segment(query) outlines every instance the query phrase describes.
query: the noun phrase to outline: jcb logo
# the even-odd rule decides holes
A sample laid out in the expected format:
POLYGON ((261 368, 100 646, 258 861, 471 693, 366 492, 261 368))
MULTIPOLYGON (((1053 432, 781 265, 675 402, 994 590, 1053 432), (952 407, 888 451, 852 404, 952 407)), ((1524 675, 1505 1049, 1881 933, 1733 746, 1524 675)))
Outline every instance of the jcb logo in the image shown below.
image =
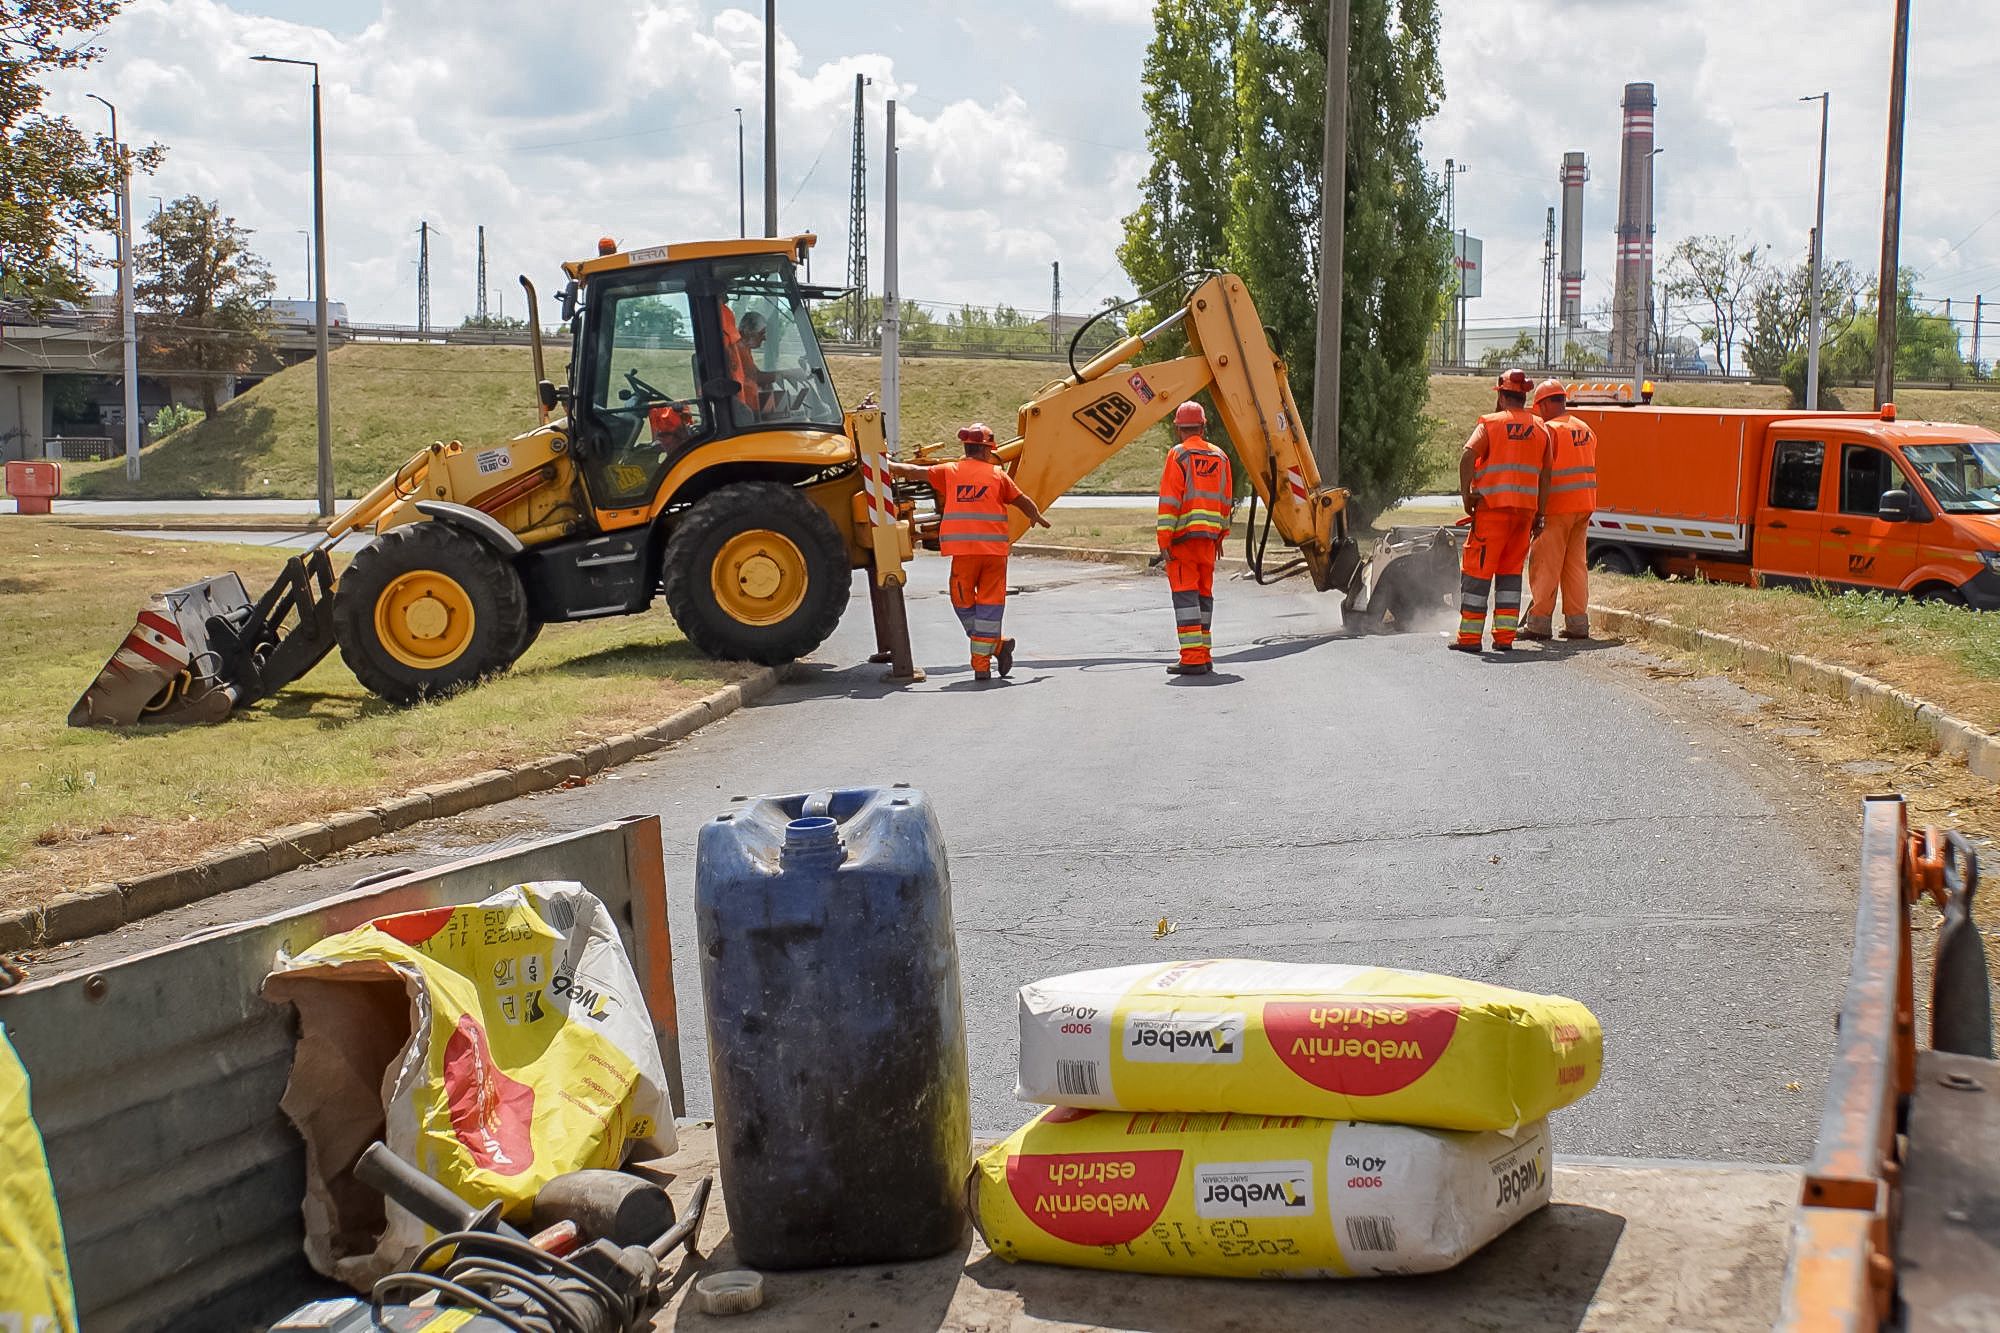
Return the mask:
POLYGON ((1505 429, 1507 438, 1511 441, 1520 441, 1530 439, 1535 429, 1532 424, 1520 422, 1507 422, 1505 429))
POLYGON ((1220 471, 1221 460, 1214 458, 1196 458, 1193 467, 1194 475, 1201 478, 1212 478, 1218 475, 1220 471))
POLYGON ((1136 411, 1135 405, 1121 393, 1113 392, 1096 400, 1073 414, 1073 419, 1088 429, 1103 442, 1111 443, 1136 411))
POLYGON ((955 499, 960 503, 976 501, 984 498, 988 486, 984 483, 957 483, 955 490, 955 499))
POLYGON ((1872 555, 1855 553, 1848 556, 1848 568, 1850 573, 1860 575, 1870 574, 1876 558, 1872 555))

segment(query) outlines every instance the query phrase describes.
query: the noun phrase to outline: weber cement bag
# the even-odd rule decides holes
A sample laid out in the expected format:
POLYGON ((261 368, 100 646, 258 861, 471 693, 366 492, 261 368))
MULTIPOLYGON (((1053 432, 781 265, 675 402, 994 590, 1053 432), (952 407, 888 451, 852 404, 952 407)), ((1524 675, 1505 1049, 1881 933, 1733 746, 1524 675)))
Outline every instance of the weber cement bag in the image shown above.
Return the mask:
POLYGON ((630 1156, 671 1154, 676 1141, 663 1062, 637 977, 603 903, 578 883, 541 882, 513 886, 475 904, 385 916, 280 959, 265 983, 265 997, 297 1005, 301 1034, 282 1106, 301 1132, 307 1151, 305 1254, 316 1269, 364 1291, 385 1272, 404 1267, 433 1232, 399 1206, 384 1201, 348 1174, 363 1148, 376 1139, 475 1207, 499 1199, 508 1217, 523 1224, 536 1192, 556 1175, 582 1168, 618 1168, 630 1156))
POLYGON ((1209 1111, 1341 1118, 1466 1130, 1512 1129, 1580 1098, 1594 1087, 1601 1073, 1602 1029, 1587 1007, 1566 998, 1536 995, 1442 976, 1380 968, 1210 960, 1120 967, 1060 976, 1023 987, 1020 993, 1020 1059, 1017 1097, 1032 1102, 1105 1109, 1209 1111))
POLYGON ((1053 1107, 977 1159, 968 1189, 973 1217, 990 1250, 1004 1259, 1165 1274, 1260 1278, 1333 1278, 1430 1272, 1452 1267, 1550 1200, 1550 1151, 1544 1123, 1527 1124, 1512 1136, 1315 1119, 1217 1114, 1098 1112, 1053 1107))

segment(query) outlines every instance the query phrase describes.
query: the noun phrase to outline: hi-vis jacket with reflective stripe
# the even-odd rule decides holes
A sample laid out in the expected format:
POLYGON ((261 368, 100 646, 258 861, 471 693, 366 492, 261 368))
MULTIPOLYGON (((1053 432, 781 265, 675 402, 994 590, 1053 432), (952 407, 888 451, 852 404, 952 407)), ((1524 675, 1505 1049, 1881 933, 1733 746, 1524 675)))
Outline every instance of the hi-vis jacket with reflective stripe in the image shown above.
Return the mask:
POLYGON ((1536 509, 1544 467, 1548 466, 1550 436, 1542 421, 1526 409, 1508 409, 1480 416, 1484 437, 1474 453, 1473 489, 1483 507, 1536 509))
POLYGON ((1160 484, 1156 536, 1163 551, 1177 541, 1196 538, 1220 540, 1228 533, 1233 479, 1228 457, 1219 449, 1198 436, 1174 445, 1167 456, 1160 484))
POLYGON ((929 482, 939 499, 941 520, 939 530, 940 553, 946 556, 973 555, 1005 555, 1010 551, 1007 506, 1023 492, 998 465, 969 458, 929 468, 929 482))
POLYGON ((1545 422, 1553 441, 1553 453, 1550 496, 1547 511, 1552 514, 1592 512, 1597 506, 1596 456, 1597 440, 1589 425, 1574 416, 1564 415, 1545 422))

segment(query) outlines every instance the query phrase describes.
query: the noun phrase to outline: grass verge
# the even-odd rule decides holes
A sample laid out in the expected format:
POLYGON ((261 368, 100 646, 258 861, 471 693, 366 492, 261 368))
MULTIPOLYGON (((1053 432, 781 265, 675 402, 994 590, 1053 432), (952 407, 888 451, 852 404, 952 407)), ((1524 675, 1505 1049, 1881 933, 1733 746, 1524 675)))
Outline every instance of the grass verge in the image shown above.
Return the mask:
POLYGON ((707 661, 686 644, 663 612, 548 628, 511 672, 455 697, 400 710, 363 691, 335 654, 299 682, 217 727, 136 728, 127 733, 67 728, 65 714, 124 636, 146 595, 234 567, 254 593, 282 566, 285 554, 264 548, 123 538, 45 521, 0 519, 0 591, 10 612, 9 633, 0 639, 0 908, 38 903, 88 884, 183 862, 250 835, 397 795, 416 787, 565 751, 659 720, 748 669, 707 661))

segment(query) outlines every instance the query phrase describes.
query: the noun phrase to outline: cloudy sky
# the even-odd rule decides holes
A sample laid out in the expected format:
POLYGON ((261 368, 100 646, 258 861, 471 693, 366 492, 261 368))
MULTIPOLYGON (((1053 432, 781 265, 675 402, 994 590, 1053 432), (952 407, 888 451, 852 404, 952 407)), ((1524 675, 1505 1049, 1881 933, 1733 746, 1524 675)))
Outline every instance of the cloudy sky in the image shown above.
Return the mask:
MULTIPOLYGON (((249 61, 258 52, 320 60, 326 95, 331 293, 357 320, 414 323, 418 222, 431 223, 433 321, 454 322, 475 303, 475 229, 484 224, 497 299, 519 314, 518 271, 551 285, 559 259, 588 253, 601 233, 631 245, 736 232, 736 106, 748 121, 750 228, 761 226, 762 7, 689 0, 134 0, 99 40, 106 59, 56 85, 52 105, 91 125, 104 116, 90 91, 116 101, 127 137, 168 147, 163 169, 134 187, 142 216, 161 198, 199 191, 255 229, 284 296, 304 296, 309 194, 308 72, 249 61)), ((1424 134, 1429 160, 1459 159, 1459 218, 1486 243, 1486 295, 1471 308, 1475 325, 1534 321, 1539 308, 1543 220, 1565 149, 1588 153, 1586 306, 1609 302, 1621 87, 1637 79, 1657 84, 1659 252, 1690 232, 1736 232, 1802 254, 1811 217, 1819 113, 1797 97, 1832 91, 1827 252, 1872 270, 1878 247, 1892 0, 1442 0, 1448 102, 1424 134)), ((844 275, 853 76, 868 75, 870 214, 878 251, 884 99, 897 97, 903 200, 903 288, 907 298, 1049 307, 1049 262, 1061 260, 1067 310, 1129 290, 1113 254, 1144 163, 1139 85, 1151 0, 778 0, 780 228, 818 231, 820 280, 844 275)), ((1969 342, 1972 295, 2000 289, 2000 169, 1988 107, 2000 9, 1989 0, 1921 0, 1912 39, 1903 253, 1927 297, 1952 297, 1969 342)))

